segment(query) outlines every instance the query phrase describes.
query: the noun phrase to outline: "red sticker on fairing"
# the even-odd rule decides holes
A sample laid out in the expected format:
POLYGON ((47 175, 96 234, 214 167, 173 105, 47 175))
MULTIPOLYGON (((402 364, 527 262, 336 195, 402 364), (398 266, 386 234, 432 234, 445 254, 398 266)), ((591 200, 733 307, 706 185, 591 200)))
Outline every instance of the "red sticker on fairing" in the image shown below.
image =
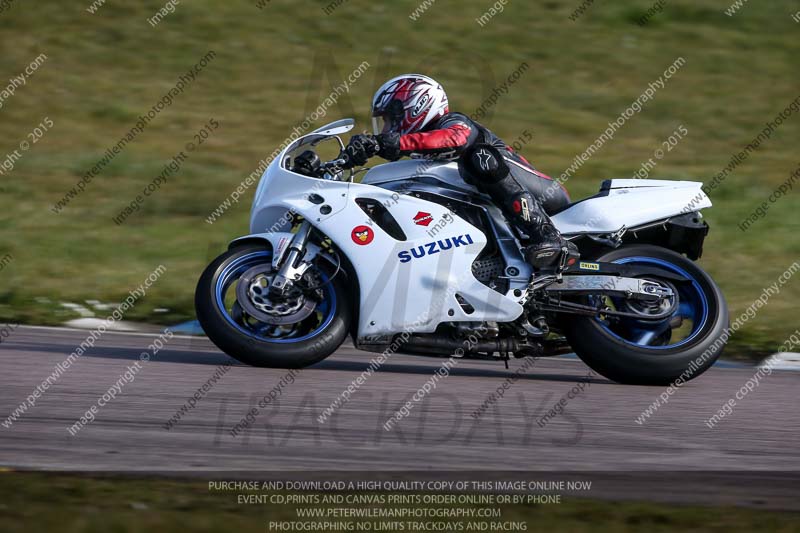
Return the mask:
POLYGON ((420 211, 414 216, 413 220, 415 224, 428 227, 427 226, 432 222, 433 218, 430 213, 420 211))
POLYGON ((361 245, 365 245, 369 244, 373 241, 374 237, 374 233, 372 229, 367 226, 361 225, 354 228, 351 233, 351 237, 354 243, 361 245))

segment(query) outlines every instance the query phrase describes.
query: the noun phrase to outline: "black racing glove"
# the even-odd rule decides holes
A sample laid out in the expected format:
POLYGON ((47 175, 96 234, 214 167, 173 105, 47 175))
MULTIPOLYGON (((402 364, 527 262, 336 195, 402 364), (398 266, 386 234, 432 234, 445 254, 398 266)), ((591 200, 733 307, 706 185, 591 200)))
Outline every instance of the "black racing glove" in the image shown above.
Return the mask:
POLYGON ((396 133, 383 133, 374 137, 379 146, 378 155, 383 158, 391 161, 395 161, 401 157, 400 144, 400 134, 396 133))
POLYGON ((349 163, 352 167, 365 165, 370 157, 374 156, 378 152, 379 146, 375 138, 370 135, 360 134, 352 136, 345 149, 345 153, 349 163))

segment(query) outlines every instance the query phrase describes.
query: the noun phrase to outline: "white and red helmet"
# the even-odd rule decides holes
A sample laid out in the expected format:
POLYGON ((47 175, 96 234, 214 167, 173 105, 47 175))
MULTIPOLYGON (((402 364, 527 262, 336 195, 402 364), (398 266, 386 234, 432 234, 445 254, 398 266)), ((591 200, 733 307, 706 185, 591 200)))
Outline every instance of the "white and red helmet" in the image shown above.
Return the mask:
POLYGON ((372 118, 374 133, 377 134, 389 132, 403 134, 418 132, 435 119, 448 113, 448 99, 441 85, 429 77, 417 74, 405 74, 391 79, 378 89, 373 99, 372 108, 372 118))

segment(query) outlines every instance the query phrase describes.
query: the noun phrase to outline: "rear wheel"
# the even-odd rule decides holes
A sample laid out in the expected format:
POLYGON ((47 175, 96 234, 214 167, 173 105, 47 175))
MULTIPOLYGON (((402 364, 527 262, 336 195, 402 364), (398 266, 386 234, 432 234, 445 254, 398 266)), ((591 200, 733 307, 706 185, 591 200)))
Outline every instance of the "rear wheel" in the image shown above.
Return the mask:
POLYGON ((195 295, 195 305, 198 319, 209 338, 228 355, 250 365, 264 367, 297 368, 308 366, 322 360, 336 350, 346 338, 352 317, 351 306, 340 275, 330 279, 329 273, 313 265, 286 295, 278 299, 271 297, 268 288, 276 272, 271 263, 272 255, 270 250, 258 245, 247 245, 230 250, 222 254, 207 267, 199 279, 195 295))
POLYGON ((591 303, 637 315, 642 318, 588 317, 573 317, 565 321, 564 328, 567 339, 580 358, 593 369, 604 376, 617 382, 635 384, 668 384, 679 378, 686 380, 696 377, 709 368, 720 355, 724 346, 723 334, 728 324, 728 309, 721 291, 710 277, 690 260, 672 251, 650 245, 635 245, 616 249, 598 258, 597 261, 619 263, 634 268, 638 265, 659 268, 686 278, 687 282, 678 282, 650 275, 641 277, 671 288, 675 296, 652 306, 621 298, 603 297, 590 297, 591 303), (659 321, 646 320, 648 315, 659 315, 672 310, 667 318, 659 321))

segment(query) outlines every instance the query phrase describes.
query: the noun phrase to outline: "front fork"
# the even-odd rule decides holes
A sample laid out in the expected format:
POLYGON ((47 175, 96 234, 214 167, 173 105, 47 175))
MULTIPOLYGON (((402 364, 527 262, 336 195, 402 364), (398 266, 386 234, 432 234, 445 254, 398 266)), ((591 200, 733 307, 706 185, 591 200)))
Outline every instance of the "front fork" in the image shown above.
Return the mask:
POLYGON ((311 264, 302 260, 306 252, 306 247, 311 231, 313 227, 308 221, 304 221, 292 239, 283 258, 281 259, 278 273, 275 276, 270 286, 270 294, 274 296, 282 296, 292 284, 300 279, 311 264))

